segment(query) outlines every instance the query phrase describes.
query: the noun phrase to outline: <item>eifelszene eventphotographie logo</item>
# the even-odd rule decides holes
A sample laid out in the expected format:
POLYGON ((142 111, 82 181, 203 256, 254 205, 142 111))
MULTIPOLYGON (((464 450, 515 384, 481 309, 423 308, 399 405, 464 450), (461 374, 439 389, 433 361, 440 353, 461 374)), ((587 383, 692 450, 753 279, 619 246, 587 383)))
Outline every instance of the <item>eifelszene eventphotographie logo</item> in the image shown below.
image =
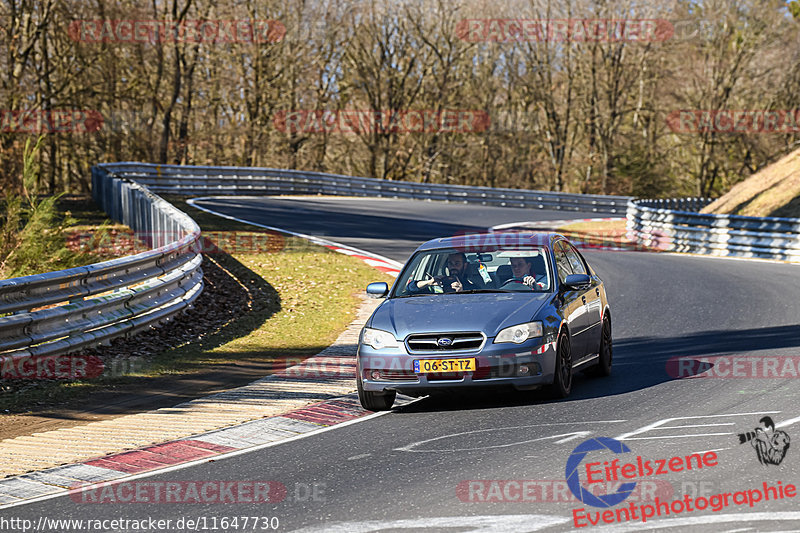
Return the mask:
MULTIPOLYGON (((566 469, 567 486, 574 496, 589 507, 573 509, 573 525, 577 528, 599 525, 620 524, 635 521, 645 523, 649 520, 703 511, 720 512, 727 508, 746 506, 753 509, 757 503, 795 498, 798 489, 793 483, 765 482, 739 490, 720 491, 706 496, 684 494, 682 498, 670 500, 657 497, 650 503, 625 502, 639 482, 648 477, 702 471, 720 465, 716 451, 699 452, 647 460, 640 455, 631 456, 629 447, 617 440, 605 437, 597 437, 583 442, 577 446, 567 460, 566 469), (591 490, 592 486, 598 487, 603 484, 619 483, 616 492, 604 494, 591 490), (580 470, 584 471, 585 480, 581 480, 580 470), (591 507, 602 508, 596 512, 591 507)), ((765 426, 739 436, 741 442, 753 442, 761 461, 770 464, 782 460, 788 447, 788 435, 776 429, 771 419, 764 417, 760 422, 765 426)))
POLYGON ((587 454, 592 451, 607 450, 617 454, 629 453, 631 450, 624 444, 614 439, 606 437, 597 437, 583 442, 577 446, 567 460, 565 473, 568 487, 577 499, 588 505, 604 508, 615 506, 628 498, 636 487, 636 482, 625 483, 621 484, 616 492, 600 495, 596 495, 582 485, 579 470, 587 454))
POLYGON ((790 436, 784 431, 777 429, 772 419, 768 416, 764 416, 759 421, 762 426, 757 427, 750 431, 738 434, 740 445, 749 442, 755 450, 759 462, 763 465, 779 465, 785 457, 790 445, 790 436))

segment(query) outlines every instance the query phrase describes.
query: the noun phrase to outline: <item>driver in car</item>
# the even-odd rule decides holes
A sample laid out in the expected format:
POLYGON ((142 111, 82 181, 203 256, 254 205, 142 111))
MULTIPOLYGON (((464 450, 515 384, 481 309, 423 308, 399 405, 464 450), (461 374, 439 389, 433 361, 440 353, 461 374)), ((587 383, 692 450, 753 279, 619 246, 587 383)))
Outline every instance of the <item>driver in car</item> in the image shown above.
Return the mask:
POLYGON ((466 255, 462 252, 456 252, 449 255, 446 264, 449 272, 449 276, 445 276, 429 277, 428 279, 417 281, 410 281, 407 289, 411 292, 420 292, 427 287, 433 285, 439 285, 447 292, 461 292, 465 290, 480 289, 485 287, 485 283, 478 277, 469 276, 468 273, 469 264, 466 259, 466 255))

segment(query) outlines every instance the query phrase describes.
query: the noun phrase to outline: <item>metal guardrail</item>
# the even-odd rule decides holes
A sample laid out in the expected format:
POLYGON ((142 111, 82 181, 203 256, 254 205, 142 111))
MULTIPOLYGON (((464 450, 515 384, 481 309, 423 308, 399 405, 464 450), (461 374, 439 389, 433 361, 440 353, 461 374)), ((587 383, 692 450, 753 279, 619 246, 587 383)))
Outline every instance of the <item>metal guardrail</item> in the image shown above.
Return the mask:
POLYGON ((200 231, 196 222, 153 193, 164 192, 183 194, 312 194, 424 199, 510 207, 555 209, 613 214, 625 211, 629 198, 481 187, 403 182, 280 169, 159 165, 139 163, 117 163, 94 166, 92 170, 93 197, 111 218, 129 226, 154 249, 137 255, 68 270, 0 281, 0 314, 10 315, 0 318, 0 362, 22 358, 68 354, 126 335, 131 335, 185 309, 200 293, 203 288, 199 237, 200 231))
POLYGON ((702 198, 663 200, 638 200, 622 197, 391 181, 289 170, 258 168, 183 166, 132 163, 102 164, 92 168, 93 198, 112 218, 128 225, 155 249, 132 256, 67 270, 0 281, 0 314, 8 315, 0 318, 0 364, 20 358, 68 354, 118 337, 135 333, 184 310, 203 290, 200 249, 200 229, 192 219, 153 193, 160 192, 183 194, 312 194, 385 197, 457 202, 510 207, 558 209, 613 214, 627 211, 629 236, 648 247, 674 251, 800 260, 800 220, 701 214, 697 212, 711 200, 702 198))
POLYGON ((139 184, 117 176, 107 164, 92 168, 93 195, 95 200, 113 219, 125 223, 138 234, 144 235, 154 249, 139 254, 87 266, 0 281, 0 314, 10 315, 0 318, 0 364, 14 364, 22 359, 69 354, 122 336, 134 334, 183 310, 197 298, 203 287, 199 241, 200 229, 192 219, 139 184))
POLYGON ((667 251, 685 252, 714 255, 777 259, 792 261, 800 261, 800 219, 704 214, 697 212, 713 200, 702 198, 687 198, 668 200, 631 200, 628 205, 627 216, 628 236, 645 246, 667 251))
POLYGON ((800 257, 800 220, 701 214, 697 212, 711 200, 700 198, 665 200, 636 200, 632 198, 391 181, 298 171, 260 168, 180 166, 136 163, 115 163, 92 167, 93 198, 112 218, 129 226, 154 249, 129 257, 72 269, 0 281, 0 314, 8 315, 0 318, 0 364, 22 358, 68 354, 122 336, 134 334, 185 309, 203 291, 199 228, 195 222, 153 192, 184 194, 311 194, 408 198, 512 207, 558 209, 613 214, 627 211, 629 235, 646 246, 664 250, 796 260, 800 257))
POLYGON ((364 196, 457 202, 509 207, 554 209, 614 214, 624 213, 631 197, 558 193, 541 191, 439 184, 428 184, 346 176, 312 172, 261 168, 185 166, 132 163, 116 163, 109 166, 117 175, 134 179, 154 192, 198 195, 219 194, 315 194, 345 196, 364 196))

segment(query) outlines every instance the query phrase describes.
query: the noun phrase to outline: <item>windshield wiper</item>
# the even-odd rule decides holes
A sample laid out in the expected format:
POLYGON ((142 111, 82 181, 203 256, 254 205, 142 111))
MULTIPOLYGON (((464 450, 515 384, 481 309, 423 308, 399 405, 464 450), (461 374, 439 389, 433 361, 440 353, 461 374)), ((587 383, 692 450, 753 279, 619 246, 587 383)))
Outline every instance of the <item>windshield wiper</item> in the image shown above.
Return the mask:
POLYGON ((514 292, 516 291, 512 291, 497 289, 472 289, 470 290, 466 290, 459 292, 462 293, 505 293, 514 292))
POLYGON ((496 289, 472 289, 458 292, 454 291, 450 291, 439 293, 415 293, 404 295, 397 295, 392 298, 405 298, 425 296, 436 296, 452 294, 480 293, 505 293, 520 292, 518 291, 512 291, 496 289))

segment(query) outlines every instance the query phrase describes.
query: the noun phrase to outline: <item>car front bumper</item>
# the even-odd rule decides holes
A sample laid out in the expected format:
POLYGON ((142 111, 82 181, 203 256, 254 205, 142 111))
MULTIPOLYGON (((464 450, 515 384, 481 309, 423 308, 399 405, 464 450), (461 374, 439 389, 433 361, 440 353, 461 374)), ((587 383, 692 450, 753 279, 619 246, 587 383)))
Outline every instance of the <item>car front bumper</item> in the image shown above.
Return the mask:
POLYGON ((391 390, 412 395, 427 394, 436 390, 456 389, 478 387, 512 387, 524 389, 553 383, 556 355, 555 342, 545 342, 540 337, 518 345, 509 343, 495 344, 489 338, 480 351, 466 352, 419 353, 409 354, 403 345, 398 348, 376 350, 360 343, 357 355, 357 369, 365 391, 381 392, 391 390), (437 359, 463 359, 476 358, 476 371, 459 372, 415 373, 413 367, 414 360, 437 359))

